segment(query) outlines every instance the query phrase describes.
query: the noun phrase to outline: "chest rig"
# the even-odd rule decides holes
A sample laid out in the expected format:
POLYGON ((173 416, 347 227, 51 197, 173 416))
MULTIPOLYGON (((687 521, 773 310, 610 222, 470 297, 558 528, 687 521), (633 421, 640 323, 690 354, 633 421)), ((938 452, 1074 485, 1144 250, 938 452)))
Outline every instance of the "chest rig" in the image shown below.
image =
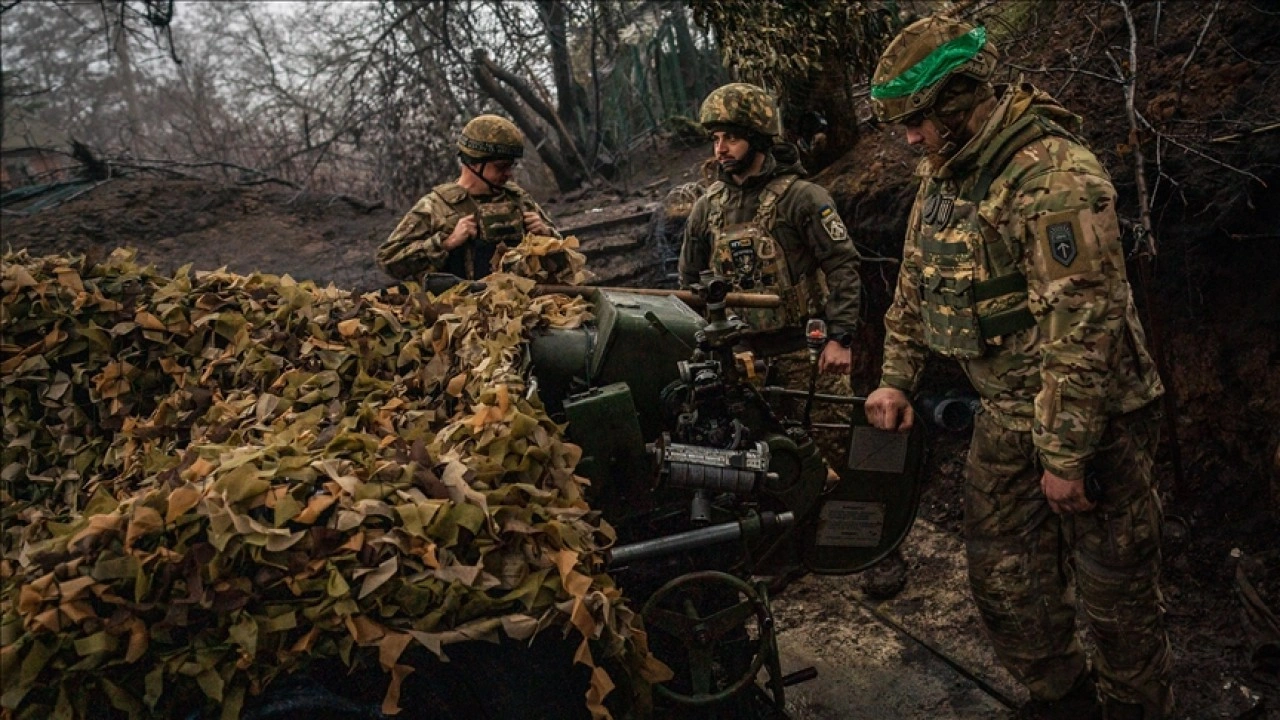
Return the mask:
POLYGON ((971 189, 961 194, 955 182, 931 179, 920 210, 918 233, 922 255, 920 286, 921 310, 926 344, 937 354, 962 359, 983 357, 989 345, 998 344, 1000 338, 1034 326, 1036 322, 1028 307, 1027 281, 1010 249, 998 234, 984 225, 978 209, 995 180, 1019 149, 1049 134, 1074 139, 1067 131, 1039 115, 1026 115, 996 136, 976 160, 977 177, 971 189))
POLYGON ((724 225, 726 184, 717 181, 708 191, 709 203, 708 228, 712 234, 711 255, 711 268, 730 282, 736 292, 777 294, 783 300, 779 308, 740 309, 737 313, 757 331, 767 331, 790 327, 802 327, 808 318, 822 315, 823 293, 815 278, 806 276, 793 281, 784 251, 774 236, 778 201, 798 178, 792 174, 772 179, 761 191, 755 215, 750 221, 724 225))
POLYGON ((477 235, 470 241, 450 253, 446 261, 444 271, 468 279, 475 279, 489 274, 495 252, 500 243, 510 248, 516 247, 523 240, 524 232, 523 213, 518 198, 507 192, 500 193, 477 200, 456 183, 445 183, 433 189, 454 211, 454 222, 457 217, 475 214, 477 222, 477 235))

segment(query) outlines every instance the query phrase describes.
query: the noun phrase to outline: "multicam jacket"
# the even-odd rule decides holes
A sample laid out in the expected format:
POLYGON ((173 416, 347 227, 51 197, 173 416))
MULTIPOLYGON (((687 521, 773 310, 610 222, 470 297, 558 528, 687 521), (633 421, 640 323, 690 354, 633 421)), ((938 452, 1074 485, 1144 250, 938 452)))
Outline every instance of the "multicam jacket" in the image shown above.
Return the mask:
MULTIPOLYGON (((772 228, 767 228, 782 252, 793 285, 803 278, 815 278, 822 273, 828 296, 816 306, 823 309, 831 338, 857 329, 860 314, 861 288, 858 272, 859 256, 826 190, 811 182, 797 179, 790 183, 774 184, 785 187, 777 199, 772 228)), ((782 163, 769 154, 760 173, 739 186, 726 174, 695 202, 687 223, 679 263, 680 281, 683 288, 699 282, 700 271, 710 268, 716 234, 726 228, 752 222, 756 218, 763 192, 777 178, 802 175, 804 171, 798 162, 782 163), (713 217, 721 227, 711 227, 713 217)))
POLYGON ((1111 180, 1092 152, 1070 133, 1080 121, 1029 83, 1007 88, 981 131, 954 156, 940 164, 927 157, 917 170, 922 182, 911 213, 894 303, 887 313, 882 385, 910 392, 915 389, 928 350, 958 359, 982 399, 984 408, 1006 429, 1031 432, 1044 468, 1070 480, 1081 479, 1109 418, 1143 407, 1162 395, 1163 388, 1145 340, 1128 284, 1111 180))
POLYGON ((469 280, 487 275, 498 241, 515 248, 523 237, 522 212, 535 211, 549 226, 554 227, 547 215, 525 191, 513 183, 505 184, 501 193, 487 196, 471 196, 458 183, 450 182, 437 186, 414 205, 379 249, 376 259, 385 272, 398 279, 416 279, 426 272, 448 272, 469 280), (473 214, 479 214, 477 236, 450 252, 442 246, 461 218, 473 214), (500 238, 501 229, 511 229, 500 238), (494 222, 486 222, 485 215, 494 222))

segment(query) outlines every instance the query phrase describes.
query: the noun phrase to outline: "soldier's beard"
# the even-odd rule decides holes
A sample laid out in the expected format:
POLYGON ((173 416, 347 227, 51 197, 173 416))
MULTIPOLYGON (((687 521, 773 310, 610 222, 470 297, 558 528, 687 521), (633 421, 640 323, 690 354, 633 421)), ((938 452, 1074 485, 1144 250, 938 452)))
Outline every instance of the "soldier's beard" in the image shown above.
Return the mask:
POLYGON ((727 157, 723 159, 718 159, 719 166, 723 172, 732 175, 742 174, 751 168, 756 154, 758 151, 752 146, 742 158, 738 159, 727 157))
POLYGON ((964 122, 965 116, 961 116, 958 120, 954 117, 939 119, 936 124, 941 132, 934 142, 925 141, 915 146, 919 154, 933 159, 935 163, 940 164, 954 155, 967 143, 971 136, 965 127, 964 122))

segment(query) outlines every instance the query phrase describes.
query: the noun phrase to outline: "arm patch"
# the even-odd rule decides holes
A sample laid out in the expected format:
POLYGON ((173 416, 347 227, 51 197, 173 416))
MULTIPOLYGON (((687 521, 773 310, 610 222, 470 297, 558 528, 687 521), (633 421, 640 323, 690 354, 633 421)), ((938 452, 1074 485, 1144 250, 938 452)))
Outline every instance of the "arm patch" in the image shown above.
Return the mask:
POLYGON ((830 238, 834 243, 838 243, 842 242, 848 238, 848 232, 839 215, 830 205, 823 205, 819 211, 819 215, 820 221, 830 238))
POLYGON ((1073 225, 1069 222, 1061 222, 1047 226, 1046 233, 1052 258, 1065 267, 1069 267, 1078 255, 1073 225))
POLYGON ((1081 213, 1078 209, 1045 214, 1039 221, 1036 242, 1040 246, 1036 253, 1045 256, 1041 266, 1050 280, 1089 271, 1096 266, 1097 244, 1093 238, 1085 236, 1081 220, 1081 213))

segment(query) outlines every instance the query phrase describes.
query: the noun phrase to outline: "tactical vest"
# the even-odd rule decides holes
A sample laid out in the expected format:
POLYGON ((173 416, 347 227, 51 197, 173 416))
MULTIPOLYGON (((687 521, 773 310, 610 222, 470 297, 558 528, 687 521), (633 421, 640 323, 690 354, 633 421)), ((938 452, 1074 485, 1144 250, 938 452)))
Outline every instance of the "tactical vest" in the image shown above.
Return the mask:
POLYGON ((479 201, 456 182, 448 182, 432 188, 458 216, 475 214, 477 222, 477 234, 473 239, 450 253, 444 267, 444 271, 466 279, 476 279, 489 274, 498 243, 505 244, 509 248, 514 248, 523 240, 524 232, 523 212, 518 198, 507 192, 489 196, 479 201))
POLYGON ((711 269, 731 282, 734 291, 763 294, 776 293, 782 300, 780 308, 739 309, 737 314, 754 329, 761 332, 790 327, 803 327, 808 318, 822 315, 825 295, 815 277, 805 276, 793 282, 785 254, 774 236, 778 201, 799 177, 794 175, 785 175, 771 180, 761 191, 755 215, 751 221, 724 226, 724 196, 728 186, 721 180, 708 189, 709 203, 708 228, 712 234, 711 269))
POLYGON ((1037 115, 1026 115, 998 134, 977 159, 978 176, 971 190, 960 196, 953 183, 941 183, 932 179, 920 210, 919 238, 922 255, 920 298, 925 341, 929 348, 941 355, 963 359, 983 357, 989 345, 999 344, 1000 338, 1034 326, 1036 322, 1028 307, 1027 282, 1017 260, 998 234, 989 239, 984 233, 979 208, 992 184, 1015 154, 1029 144, 1047 136, 1059 136, 1075 141, 1075 137, 1054 123, 1037 115), (986 263, 981 273, 978 264, 979 249, 986 263))

